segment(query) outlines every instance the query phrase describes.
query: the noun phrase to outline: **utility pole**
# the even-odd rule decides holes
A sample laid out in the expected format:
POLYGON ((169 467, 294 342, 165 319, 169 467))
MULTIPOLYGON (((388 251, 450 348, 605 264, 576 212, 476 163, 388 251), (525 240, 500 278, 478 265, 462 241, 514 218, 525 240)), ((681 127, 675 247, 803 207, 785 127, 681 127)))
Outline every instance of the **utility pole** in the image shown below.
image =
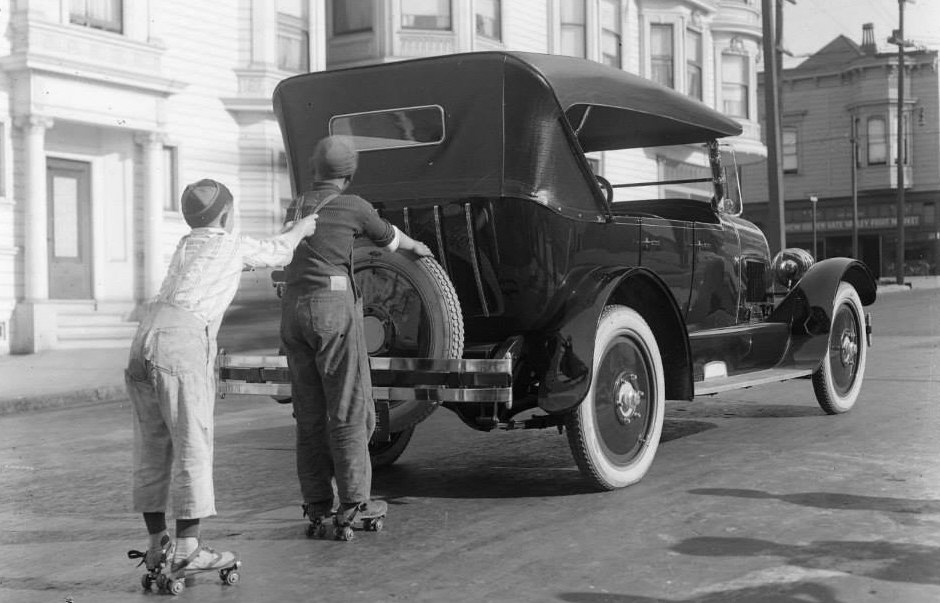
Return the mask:
POLYGON ((764 70, 765 123, 768 157, 767 163, 768 185, 768 207, 767 234, 771 252, 776 253, 786 246, 784 203, 782 183, 783 173, 781 160, 779 92, 778 45, 775 23, 776 19, 776 5, 783 0, 762 0, 762 21, 764 70))
POLYGON ((896 284, 904 285, 905 241, 905 227, 904 223, 905 213, 904 147, 904 130, 903 126, 904 102, 905 47, 912 44, 904 39, 904 5, 907 0, 898 0, 899 8, 899 27, 887 41, 898 46, 898 63, 897 122, 897 149, 895 158, 897 173, 897 245, 895 257, 895 270, 896 284))

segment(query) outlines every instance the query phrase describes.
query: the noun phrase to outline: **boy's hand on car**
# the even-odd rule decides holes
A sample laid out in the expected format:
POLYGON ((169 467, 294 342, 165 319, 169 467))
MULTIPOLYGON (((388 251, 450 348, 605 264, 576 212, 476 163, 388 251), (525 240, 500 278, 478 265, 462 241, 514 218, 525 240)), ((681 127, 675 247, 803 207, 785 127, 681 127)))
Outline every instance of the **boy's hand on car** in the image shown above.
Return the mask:
POLYGON ((303 237, 305 238, 314 234, 316 227, 316 221, 318 217, 318 214, 312 214, 300 219, 293 223, 293 228, 299 229, 303 237))
POLYGON ((415 243, 412 249, 413 253, 414 253, 420 257, 430 257, 433 255, 429 247, 428 248, 425 244, 415 240, 415 243))

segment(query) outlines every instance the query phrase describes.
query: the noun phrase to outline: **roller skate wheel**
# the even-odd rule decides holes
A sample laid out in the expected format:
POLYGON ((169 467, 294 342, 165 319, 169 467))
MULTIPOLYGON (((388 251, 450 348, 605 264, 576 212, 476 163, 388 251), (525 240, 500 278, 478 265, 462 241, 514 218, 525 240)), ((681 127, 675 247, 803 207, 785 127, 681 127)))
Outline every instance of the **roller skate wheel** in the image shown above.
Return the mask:
POLYGON ((164 574, 159 574, 156 579, 156 584, 160 592, 165 592, 167 589, 167 578, 164 574))
POLYGON ((182 579, 177 579, 169 582, 167 588, 168 592, 172 595, 176 596, 182 593, 185 587, 185 581, 182 579))
POLYGON ((319 535, 319 531, 321 526, 313 524, 314 523, 309 523, 306 527, 305 532, 307 538, 315 538, 319 535))
POLYGON ((153 577, 149 574, 145 574, 141 576, 141 585, 143 589, 148 591, 151 590, 151 586, 153 583, 153 577))
POLYGON ((336 540, 346 541, 350 541, 354 538, 354 534, 353 529, 349 526, 336 526, 334 535, 336 540))
POLYGON ((368 531, 378 532, 382 530, 384 526, 384 522, 382 518, 376 518, 367 521, 365 528, 368 531))
POLYGON ((229 570, 224 570, 220 571, 220 575, 221 579, 225 584, 230 585, 234 585, 239 581, 240 577, 238 572, 234 568, 229 570))

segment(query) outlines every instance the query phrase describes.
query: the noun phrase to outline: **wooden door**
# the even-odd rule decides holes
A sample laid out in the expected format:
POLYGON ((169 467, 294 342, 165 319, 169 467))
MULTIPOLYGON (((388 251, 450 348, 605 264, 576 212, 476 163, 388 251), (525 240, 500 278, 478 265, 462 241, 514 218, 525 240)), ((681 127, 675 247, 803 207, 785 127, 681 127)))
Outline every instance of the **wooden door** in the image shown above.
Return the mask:
POLYGON ((90 187, 90 163, 58 159, 48 159, 47 164, 48 233, 49 299, 92 299, 92 233, 90 187))

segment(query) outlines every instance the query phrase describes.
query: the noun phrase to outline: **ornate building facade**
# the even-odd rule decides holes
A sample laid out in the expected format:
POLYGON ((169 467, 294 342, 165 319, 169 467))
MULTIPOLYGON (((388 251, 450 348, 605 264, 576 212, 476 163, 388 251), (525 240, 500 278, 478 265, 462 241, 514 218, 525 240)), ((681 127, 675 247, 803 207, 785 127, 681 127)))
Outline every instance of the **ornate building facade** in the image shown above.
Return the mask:
MULTIPOLYGON (((898 60, 896 46, 879 50, 873 26, 864 26, 861 45, 845 36, 837 37, 799 65, 783 71, 781 81, 783 183, 787 245, 813 250, 819 258, 853 255, 853 222, 858 235, 858 255, 878 276, 894 277, 897 241, 898 160, 901 164, 905 191, 905 273, 909 275, 936 274, 940 261, 940 136, 940 79, 937 49, 911 48, 906 51, 902 117, 903 143, 898 148, 898 60)), ((744 168, 745 215, 759 223, 767 217, 767 167, 763 161, 744 168)))
MULTIPOLYGON (((271 93, 279 80, 297 73, 448 53, 503 49, 581 56, 654 79, 739 119, 745 131, 736 142, 739 162, 756 161, 765 155, 758 122, 757 70, 761 35, 759 0, 241 0, 237 2, 94 0, 0 0, 0 140, 0 355, 59 348, 126 345, 135 328, 135 310, 155 293, 177 240, 187 229, 178 212, 178 197, 184 184, 208 176, 226 183, 234 191, 244 232, 263 235, 276 231, 291 194, 280 135, 271 107, 271 93)), ((627 173, 647 175, 682 169, 681 160, 609 153, 592 158, 598 170, 613 179, 627 173)))

